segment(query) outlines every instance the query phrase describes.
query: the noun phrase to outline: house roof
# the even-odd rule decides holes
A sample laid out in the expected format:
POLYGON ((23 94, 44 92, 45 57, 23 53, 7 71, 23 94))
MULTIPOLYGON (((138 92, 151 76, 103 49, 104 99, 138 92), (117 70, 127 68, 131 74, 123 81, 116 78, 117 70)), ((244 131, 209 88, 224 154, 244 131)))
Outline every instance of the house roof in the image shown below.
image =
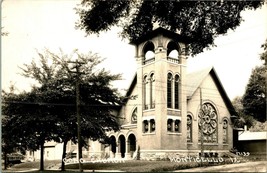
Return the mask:
POLYGON ((265 131, 261 132, 257 132, 243 131, 245 132, 240 132, 238 136, 238 140, 240 141, 253 140, 267 140, 267 132, 265 131))
POLYGON ((47 141, 46 143, 45 141, 44 147, 53 147, 57 145, 58 143, 54 141, 47 141))
MULTIPOLYGON (((186 81, 187 79, 187 83, 186 86, 188 86, 187 91, 187 97, 188 101, 193 95, 198 88, 207 76, 210 74, 214 81, 217 87, 220 92, 222 97, 225 102, 225 103, 231 114, 232 115, 237 115, 237 114, 229 98, 226 93, 225 89, 224 89, 222 84, 214 68, 213 67, 209 67, 192 73, 187 74, 186 81)), ((126 94, 126 98, 128 98, 131 94, 137 82, 137 74, 135 74, 135 75, 126 94)))

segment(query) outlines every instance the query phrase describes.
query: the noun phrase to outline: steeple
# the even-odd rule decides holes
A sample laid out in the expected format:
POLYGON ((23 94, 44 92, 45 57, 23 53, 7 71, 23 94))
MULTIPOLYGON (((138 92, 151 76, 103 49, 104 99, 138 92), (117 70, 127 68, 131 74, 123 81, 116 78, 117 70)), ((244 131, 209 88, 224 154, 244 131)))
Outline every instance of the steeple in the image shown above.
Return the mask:
POLYGON ((152 31, 131 42, 136 48, 137 73, 138 103, 138 114, 137 118, 138 140, 142 149, 146 149, 145 143, 150 142, 155 143, 153 149, 157 150, 166 149, 175 149, 179 148, 184 149, 186 148, 186 143, 176 143, 172 145, 166 144, 166 141, 173 140, 186 141, 186 133, 182 133, 182 131, 186 131, 186 93, 184 88, 185 84, 186 62, 186 49, 189 39, 185 38, 178 34, 160 27, 152 31))

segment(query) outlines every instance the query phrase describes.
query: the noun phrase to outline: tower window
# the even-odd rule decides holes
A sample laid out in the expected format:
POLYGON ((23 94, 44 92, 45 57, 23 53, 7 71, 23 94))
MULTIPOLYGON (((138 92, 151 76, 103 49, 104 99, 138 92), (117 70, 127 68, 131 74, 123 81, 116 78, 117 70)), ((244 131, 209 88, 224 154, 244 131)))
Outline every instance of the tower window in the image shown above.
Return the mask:
POLYGON ((170 61, 174 63, 179 63, 179 58, 178 45, 173 41, 172 41, 168 43, 167 48, 167 57, 168 61, 170 61))
POLYGON ((174 86, 176 87, 174 87, 175 93, 175 109, 179 109, 179 76, 177 75, 175 75, 175 81, 173 82, 175 82, 174 86))
POLYGON ((155 108, 155 83, 154 74, 152 73, 150 77, 150 107, 151 109, 155 108))
POLYGON ((153 132, 155 131, 155 120, 153 119, 150 120, 150 127, 151 125, 150 129, 152 133, 153 132))
POLYGON ((153 61, 150 61, 155 59, 155 54, 154 50, 155 48, 153 43, 149 41, 150 42, 145 43, 147 44, 145 45, 143 50, 144 56, 143 64, 147 64, 147 63, 151 62, 153 61))
POLYGON ((167 131, 171 132, 173 128, 173 120, 172 119, 168 119, 167 122, 167 131))
POLYGON ((179 120, 175 120, 175 124, 174 128, 175 132, 180 132, 180 121, 179 120))
POLYGON ((172 81, 173 77, 171 73, 168 73, 167 80, 167 106, 168 108, 172 108, 172 81))
POLYGON ((149 94, 149 86, 148 88, 149 84, 148 81, 147 76, 144 76, 143 86, 144 88, 143 93, 144 91, 144 109, 147 110, 148 108, 149 94))
POLYGON ((147 133, 149 129, 148 122, 149 121, 145 120, 143 122, 143 127, 144 131, 143 129, 144 133, 147 133))

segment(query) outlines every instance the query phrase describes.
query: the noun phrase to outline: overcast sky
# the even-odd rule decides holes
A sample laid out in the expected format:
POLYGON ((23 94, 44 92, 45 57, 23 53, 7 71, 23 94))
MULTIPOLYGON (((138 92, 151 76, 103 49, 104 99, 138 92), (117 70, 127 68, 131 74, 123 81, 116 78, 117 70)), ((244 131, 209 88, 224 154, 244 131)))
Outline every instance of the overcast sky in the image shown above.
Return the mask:
MULTIPOLYGON (((76 48, 81 52, 85 53, 91 51, 95 53, 99 53, 101 57, 107 58, 103 65, 107 69, 114 73, 123 73, 123 80, 119 81, 115 84, 122 89, 127 89, 135 73, 136 68, 134 56, 136 54, 133 46, 129 45, 127 40, 124 41, 119 38, 115 29, 97 36, 86 37, 83 31, 75 29, 75 22, 79 19, 73 8, 81 1, 79 0, 5 0, 2 4, 2 24, 4 31, 8 31, 10 35, 2 37, 1 53, 2 69, 2 88, 7 89, 12 82, 20 91, 29 89, 32 83, 32 81, 26 79, 18 74, 20 71, 18 67, 25 63, 29 64, 34 59, 39 59, 35 49, 42 53, 45 47, 54 52, 59 52, 59 47, 66 53, 70 53, 76 48)), ((213 65, 230 99, 232 99, 237 96, 242 96, 253 68, 263 63, 259 59, 259 55, 264 50, 260 47, 265 41, 267 37, 267 6, 265 5, 260 9, 242 12, 245 21, 234 31, 230 31, 227 35, 218 37, 215 41, 217 47, 200 54, 193 58, 189 56, 188 63, 188 72, 192 71, 213 65)))

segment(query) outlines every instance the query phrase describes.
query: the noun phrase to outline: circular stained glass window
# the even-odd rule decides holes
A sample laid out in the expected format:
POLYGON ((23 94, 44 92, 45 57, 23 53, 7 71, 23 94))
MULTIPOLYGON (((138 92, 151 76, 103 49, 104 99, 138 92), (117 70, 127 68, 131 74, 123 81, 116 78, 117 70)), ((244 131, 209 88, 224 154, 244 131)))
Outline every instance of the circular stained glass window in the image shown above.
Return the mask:
POLYGON ((214 107, 214 106, 209 103, 204 103, 202 106, 202 108, 199 113, 199 122, 198 120, 199 129, 201 130, 202 127, 203 135, 203 139, 206 139, 205 143, 206 142, 213 142, 217 141, 217 113, 214 107))

